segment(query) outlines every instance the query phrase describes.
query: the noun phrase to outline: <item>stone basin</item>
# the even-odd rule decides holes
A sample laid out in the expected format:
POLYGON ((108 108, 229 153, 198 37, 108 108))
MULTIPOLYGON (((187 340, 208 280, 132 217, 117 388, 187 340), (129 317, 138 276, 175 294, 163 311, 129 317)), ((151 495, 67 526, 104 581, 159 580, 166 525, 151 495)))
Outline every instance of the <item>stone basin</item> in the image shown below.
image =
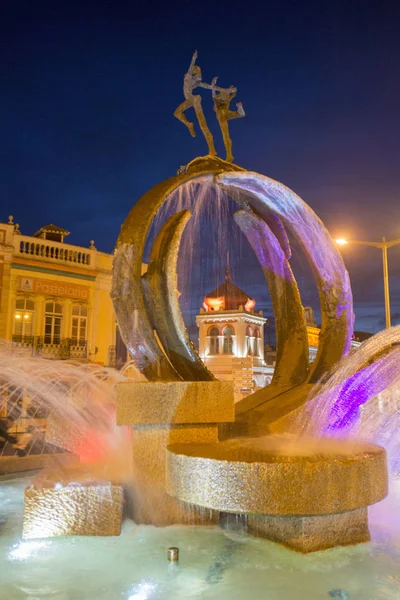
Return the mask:
POLYGON ((248 515, 249 532, 284 544, 294 549, 306 552, 368 540, 367 507, 383 499, 388 493, 388 482, 385 450, 377 445, 333 439, 302 440, 287 436, 269 436, 262 438, 240 438, 213 444, 175 444, 167 447, 166 488, 168 493, 184 502, 224 512, 248 515))

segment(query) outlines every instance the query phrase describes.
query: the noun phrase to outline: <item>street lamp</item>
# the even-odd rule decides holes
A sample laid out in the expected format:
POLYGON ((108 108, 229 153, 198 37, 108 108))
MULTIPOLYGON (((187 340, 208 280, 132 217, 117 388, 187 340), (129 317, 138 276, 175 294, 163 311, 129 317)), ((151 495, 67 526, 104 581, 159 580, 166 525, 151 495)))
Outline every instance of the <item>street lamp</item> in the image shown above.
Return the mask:
POLYGON ((383 237, 381 242, 349 241, 344 238, 340 238, 335 240, 338 245, 345 245, 349 244, 370 246, 382 249, 383 267, 384 288, 385 306, 386 328, 391 328, 390 304, 389 287, 388 266, 387 249, 393 246, 400 244, 400 239, 390 241, 386 241, 386 237, 383 237))

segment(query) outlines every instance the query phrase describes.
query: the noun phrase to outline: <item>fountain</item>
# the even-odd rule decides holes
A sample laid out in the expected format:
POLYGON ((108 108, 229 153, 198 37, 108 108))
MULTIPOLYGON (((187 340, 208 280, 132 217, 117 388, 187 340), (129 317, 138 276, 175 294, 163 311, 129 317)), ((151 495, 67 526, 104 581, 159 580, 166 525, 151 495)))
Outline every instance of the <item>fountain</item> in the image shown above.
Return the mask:
MULTIPOLYGON (((236 90, 202 83, 194 56, 185 85, 186 99, 175 115, 194 133, 183 112, 193 106, 211 153, 180 168, 178 174, 150 189, 133 207, 121 229, 114 257, 113 300, 120 330, 138 372, 135 380, 120 374, 107 384, 78 365, 44 367, 45 362, 11 364, 7 383, 26 377, 20 385, 31 386, 51 409, 46 440, 82 459, 82 467, 47 470, 25 489, 24 542, 13 532, 14 544, 8 551, 8 562, 36 565, 36 556, 48 560, 47 543, 65 563, 69 573, 80 573, 78 563, 95 553, 99 584, 94 579, 50 584, 52 598, 125 598, 132 600, 175 597, 242 598, 252 580, 255 597, 297 598, 349 597, 396 598, 400 582, 395 570, 398 559, 397 542, 385 542, 385 566, 374 561, 360 543, 369 541, 368 508, 385 498, 389 489, 384 445, 396 452, 396 444, 387 444, 395 419, 395 406, 382 412, 377 432, 370 427, 376 413, 375 396, 389 394, 399 385, 398 354, 399 328, 379 334, 348 357, 354 317, 350 282, 342 260, 322 222, 296 194, 281 183, 233 164, 227 121, 235 117, 228 105, 236 90), (167 200, 193 194, 193 190, 227 195, 239 205, 233 218, 255 252, 270 290, 277 326, 277 360, 272 384, 234 404, 232 384, 216 380, 201 361, 189 337, 181 313, 177 280, 177 260, 182 238, 192 213, 182 206, 162 223, 152 245, 146 273, 141 272, 144 254, 154 219, 159 219, 167 200), (315 276, 321 303, 322 325, 317 360, 309 366, 306 325, 298 287, 290 266, 291 248, 287 232, 299 242, 315 276), (211 88, 227 152, 227 161, 216 157, 212 137, 193 89, 200 85, 211 88), (111 536, 121 532, 123 495, 129 493, 121 538, 107 546, 99 538, 83 537, 81 542, 43 541, 55 535, 111 536), (344 583, 336 579, 333 571, 350 567, 356 574, 347 573, 344 583), (73 378, 73 397, 59 383, 73 378), (98 572, 111 560, 116 574, 98 572), (231 529, 216 528, 221 519, 235 524, 231 529), (292 587, 285 574, 287 567, 296 573, 292 587), (167 551, 175 556, 165 568, 167 551), (360 406, 366 406, 361 421, 358 417, 360 406)), ((14 595, 11 582, 9 598, 46 596, 30 572, 19 589, 26 595, 14 595)), ((24 480, 4 483, 6 496, 26 486, 24 480)), ((6 367, 11 359, 5 351, 0 357, 6 367)), ((245 116, 240 104, 236 116, 245 116)))
MULTIPOLYGON (((122 227, 115 252, 113 298, 119 326, 130 353, 149 382, 121 384, 117 393, 117 423, 133 426, 133 466, 141 481, 134 502, 134 517, 136 522, 164 525, 176 523, 203 523, 215 518, 216 512, 231 512, 249 516, 249 531, 304 552, 369 540, 366 507, 384 498, 387 492, 386 456, 383 448, 361 444, 312 441, 309 451, 305 440, 299 449, 283 452, 286 440, 272 437, 265 441, 264 434, 294 432, 297 419, 317 383, 349 350, 353 323, 352 300, 349 279, 341 258, 324 226, 311 209, 293 192, 278 182, 212 156, 193 160, 174 177, 155 186, 136 203, 122 227), (272 384, 239 402, 233 415, 233 394, 226 384, 215 381, 200 359, 190 341, 180 310, 177 283, 177 259, 181 238, 191 215, 186 209, 170 216, 160 229, 152 247, 147 272, 141 272, 146 241, 156 214, 175 191, 192 185, 222 188, 233 196, 240 209, 233 218, 246 236, 261 265, 272 297, 277 325, 277 360, 272 384), (307 333, 298 287, 289 264, 290 246, 286 229, 295 237, 302 247, 314 273, 321 301, 322 326, 319 349, 314 364, 309 369, 307 333), (148 448, 159 457, 156 468, 149 463, 148 448), (258 436, 253 439, 235 439, 238 433, 258 436), (198 507, 211 509, 210 516, 205 516, 198 507)), ((213 148, 207 131, 208 148, 213 148)))
POLYGON ((314 551, 337 545, 352 544, 369 539, 366 507, 384 498, 387 492, 386 454, 382 448, 362 443, 306 440, 297 448, 287 444, 284 437, 263 438, 265 433, 296 433, 296 423, 317 383, 349 350, 353 319, 350 284, 343 263, 326 230, 311 209, 288 188, 264 176, 242 170, 218 159, 208 157, 194 160, 184 172, 151 190, 134 206, 122 228, 115 255, 113 297, 120 328, 131 354, 149 381, 145 383, 124 383, 117 387, 117 423, 133 426, 133 468, 142 479, 134 504, 134 521, 159 525, 209 522, 219 511, 247 515, 249 531, 304 552, 314 551), (177 287, 176 264, 180 239, 190 215, 186 210, 170 216, 156 237, 146 274, 141 276, 141 264, 146 238, 155 214, 175 188, 214 177, 214 185, 234 190, 240 209, 233 217, 249 239, 263 268, 277 314, 277 358, 274 378, 271 385, 237 403, 233 414, 233 396, 228 384, 215 381, 203 365, 191 343, 180 313, 177 287), (285 226, 298 238, 314 271, 321 298, 322 328, 318 353, 312 368, 308 368, 306 328, 298 289, 288 261, 290 251, 285 226), (148 447, 159 457, 156 468, 149 464, 148 447), (255 438, 236 438, 238 432, 259 436, 255 438), (209 516, 199 511, 199 507, 211 509, 209 516))

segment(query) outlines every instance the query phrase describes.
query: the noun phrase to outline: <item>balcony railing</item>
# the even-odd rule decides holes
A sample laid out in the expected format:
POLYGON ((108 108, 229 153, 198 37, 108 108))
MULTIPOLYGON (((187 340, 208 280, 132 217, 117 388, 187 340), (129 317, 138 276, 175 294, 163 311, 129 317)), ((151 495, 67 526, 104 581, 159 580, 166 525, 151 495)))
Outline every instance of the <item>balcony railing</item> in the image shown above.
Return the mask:
POLYGON ((34 356, 53 359, 77 359, 86 360, 88 357, 87 346, 87 342, 82 340, 75 340, 71 338, 64 338, 49 340, 45 337, 14 335, 12 339, 12 347, 14 352, 23 354, 27 356, 34 356))
POLYGON ((19 236, 14 238, 14 247, 18 256, 42 260, 70 265, 74 264, 91 268, 94 268, 94 263, 93 250, 87 250, 78 246, 73 246, 59 242, 55 242, 27 236, 19 236))

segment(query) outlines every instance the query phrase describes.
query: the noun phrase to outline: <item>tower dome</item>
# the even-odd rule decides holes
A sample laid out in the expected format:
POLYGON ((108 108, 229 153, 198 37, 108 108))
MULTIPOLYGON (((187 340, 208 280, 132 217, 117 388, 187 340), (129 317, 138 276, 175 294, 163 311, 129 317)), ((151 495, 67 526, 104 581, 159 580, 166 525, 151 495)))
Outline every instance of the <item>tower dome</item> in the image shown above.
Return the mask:
POLYGON ((206 295, 204 299, 203 306, 206 312, 217 311, 239 310, 242 306, 245 311, 249 312, 253 310, 256 304, 255 300, 244 291, 234 284, 232 283, 229 270, 227 270, 224 283, 220 285, 215 289, 206 295))

